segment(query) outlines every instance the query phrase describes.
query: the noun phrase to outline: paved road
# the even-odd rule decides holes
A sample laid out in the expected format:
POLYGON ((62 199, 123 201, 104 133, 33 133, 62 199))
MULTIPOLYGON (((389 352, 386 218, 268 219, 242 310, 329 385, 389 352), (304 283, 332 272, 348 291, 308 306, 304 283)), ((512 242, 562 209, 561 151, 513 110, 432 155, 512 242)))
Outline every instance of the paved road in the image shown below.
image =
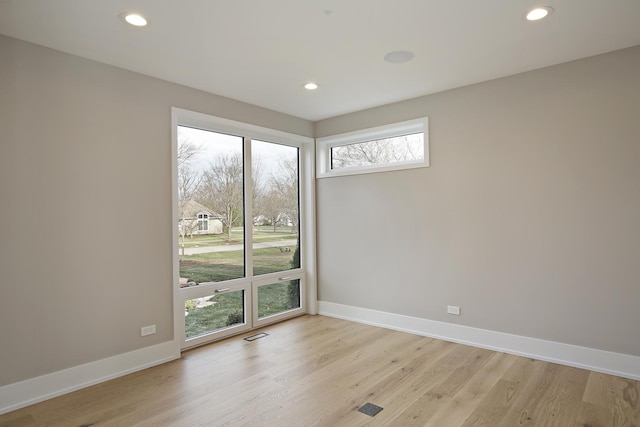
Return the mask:
MULTIPOLYGON (((242 250, 244 246, 241 244, 233 244, 235 245, 204 246, 184 249, 184 255, 192 255, 205 253, 218 252, 237 251, 242 250)), ((261 248, 284 247, 291 247, 292 251, 293 251, 297 244, 297 239, 291 239, 289 240, 285 240, 266 242, 254 243, 254 248, 258 249, 261 248)), ((182 249, 180 249, 180 254, 182 254, 182 249)))

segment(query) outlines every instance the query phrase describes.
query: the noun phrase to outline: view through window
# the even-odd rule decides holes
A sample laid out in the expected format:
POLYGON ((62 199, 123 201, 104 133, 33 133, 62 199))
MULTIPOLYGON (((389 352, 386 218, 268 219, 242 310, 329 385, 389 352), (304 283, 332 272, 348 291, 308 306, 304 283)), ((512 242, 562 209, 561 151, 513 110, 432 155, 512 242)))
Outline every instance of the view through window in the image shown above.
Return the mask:
POLYGON ((375 140, 352 144, 337 146, 331 148, 331 169, 338 169, 354 167, 377 165, 391 164, 424 159, 424 133, 413 134, 375 140))
MULTIPOLYGON (((203 288, 201 293, 191 293, 185 300, 185 339, 197 337, 247 322, 247 300, 249 289, 237 281, 300 268, 299 153, 298 147, 245 138, 186 126, 177 126, 178 252, 180 287, 192 290, 203 288), (221 285, 209 286, 228 281, 241 284, 232 286, 221 285), (250 173, 245 169, 251 164, 250 173)), ((257 286, 257 319, 301 308, 300 279, 281 274, 257 286)))

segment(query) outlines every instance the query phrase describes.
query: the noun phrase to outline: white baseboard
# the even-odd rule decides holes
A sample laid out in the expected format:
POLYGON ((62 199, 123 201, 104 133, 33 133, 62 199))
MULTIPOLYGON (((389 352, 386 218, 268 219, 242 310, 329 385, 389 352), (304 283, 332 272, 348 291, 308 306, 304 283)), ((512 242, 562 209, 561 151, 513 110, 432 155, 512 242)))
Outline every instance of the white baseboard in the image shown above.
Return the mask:
POLYGON ((66 369, 16 383, 0 387, 0 414, 2 414, 70 392, 160 364, 176 359, 180 357, 179 347, 172 341, 166 342, 82 365, 66 369))
POLYGON ((636 380, 640 380, 640 357, 522 336, 419 318, 323 301, 318 301, 319 314, 323 315, 415 334, 502 352, 599 372, 636 380))

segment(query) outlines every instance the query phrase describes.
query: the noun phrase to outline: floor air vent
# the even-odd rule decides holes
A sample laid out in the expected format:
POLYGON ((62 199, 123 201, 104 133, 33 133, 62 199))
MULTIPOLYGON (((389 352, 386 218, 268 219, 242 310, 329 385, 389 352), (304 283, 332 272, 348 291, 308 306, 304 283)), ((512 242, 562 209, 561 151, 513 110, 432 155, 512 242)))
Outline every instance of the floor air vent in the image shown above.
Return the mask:
POLYGON ((366 403, 358 409, 358 412, 368 415, 372 417, 373 417, 383 410, 383 408, 378 406, 371 403, 366 403))
POLYGON ((264 333, 259 333, 245 338, 243 339, 250 342, 267 336, 270 334, 264 333))

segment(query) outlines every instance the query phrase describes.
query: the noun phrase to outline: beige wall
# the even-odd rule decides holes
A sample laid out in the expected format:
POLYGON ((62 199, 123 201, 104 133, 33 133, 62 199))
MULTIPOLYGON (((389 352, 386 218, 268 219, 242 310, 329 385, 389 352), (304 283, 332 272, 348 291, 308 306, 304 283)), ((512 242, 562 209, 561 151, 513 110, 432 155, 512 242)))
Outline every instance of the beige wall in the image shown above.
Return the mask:
POLYGON ((314 128, 310 122, 11 39, 0 35, 0 237, 2 241, 0 275, 0 386, 174 339, 172 323, 171 122, 170 108, 174 106, 311 137, 314 128), (140 338, 140 326, 157 324, 157 335, 140 338))
POLYGON ((316 137, 320 137, 429 115, 432 167, 425 169, 322 179, 317 186, 318 228, 319 300, 326 301, 640 356, 640 308, 640 56, 640 46, 625 50, 330 119, 316 123, 316 137), (446 305, 461 305, 462 317, 446 314, 446 305))

